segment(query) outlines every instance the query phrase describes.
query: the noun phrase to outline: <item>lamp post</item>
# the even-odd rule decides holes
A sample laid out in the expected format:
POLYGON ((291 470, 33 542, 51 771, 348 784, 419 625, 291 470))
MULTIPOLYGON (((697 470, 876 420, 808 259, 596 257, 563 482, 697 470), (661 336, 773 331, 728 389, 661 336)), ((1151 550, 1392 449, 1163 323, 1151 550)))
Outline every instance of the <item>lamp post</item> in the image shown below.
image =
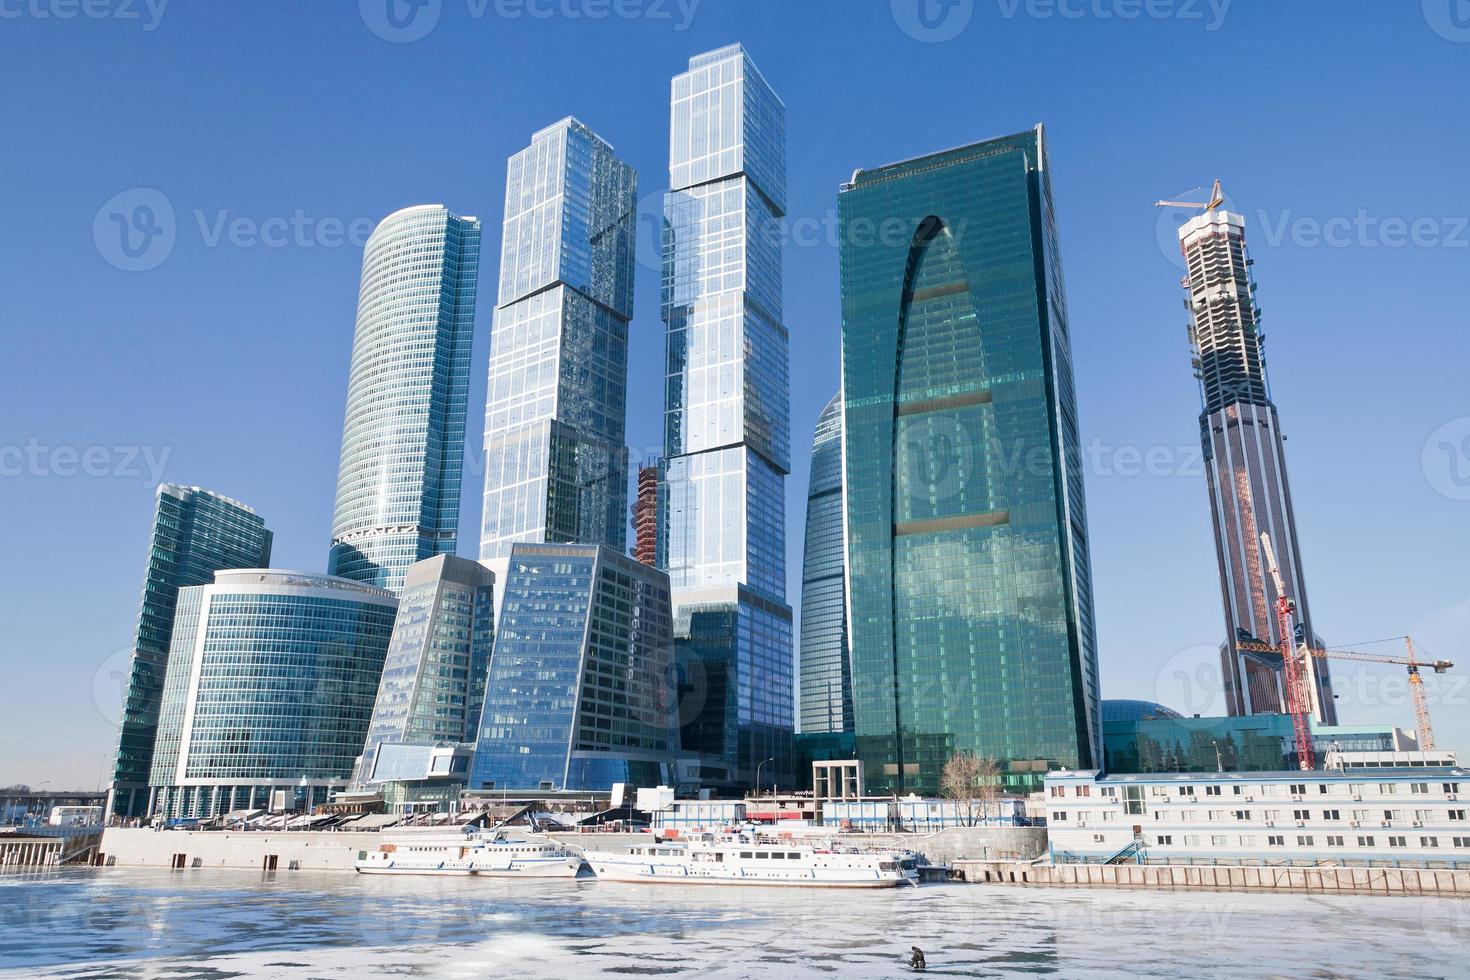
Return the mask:
MULTIPOLYGON (((775 761, 774 757, 763 760, 758 764, 756 772, 756 796, 759 797, 761 787, 760 776, 762 767, 766 764, 775 761)), ((774 796, 774 784, 773 786, 773 798, 774 796)))

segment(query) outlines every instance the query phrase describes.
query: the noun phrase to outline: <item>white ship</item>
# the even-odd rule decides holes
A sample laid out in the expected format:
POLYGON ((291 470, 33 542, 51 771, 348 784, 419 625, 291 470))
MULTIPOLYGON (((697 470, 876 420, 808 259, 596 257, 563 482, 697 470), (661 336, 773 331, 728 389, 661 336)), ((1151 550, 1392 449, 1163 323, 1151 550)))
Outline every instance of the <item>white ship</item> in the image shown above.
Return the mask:
POLYGON ((660 883, 867 888, 894 887, 919 881, 913 854, 905 852, 862 852, 849 848, 837 848, 819 845, 756 842, 746 834, 706 835, 683 842, 668 842, 637 846, 623 853, 586 851, 583 856, 598 878, 615 881, 660 883))
POLYGON ((490 834, 470 833, 436 835, 406 834, 384 841, 377 851, 369 852, 354 864, 356 871, 363 874, 462 875, 497 877, 575 877, 583 864, 580 854, 549 840, 512 840, 502 830, 490 834))

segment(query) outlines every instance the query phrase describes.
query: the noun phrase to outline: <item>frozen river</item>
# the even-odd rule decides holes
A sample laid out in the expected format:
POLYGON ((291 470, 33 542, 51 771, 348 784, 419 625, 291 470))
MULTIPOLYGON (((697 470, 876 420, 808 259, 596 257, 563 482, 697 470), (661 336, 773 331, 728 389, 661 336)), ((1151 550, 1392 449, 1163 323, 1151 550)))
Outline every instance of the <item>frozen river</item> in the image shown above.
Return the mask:
POLYGON ((954 885, 876 892, 628 885, 580 881, 512 882, 491 880, 378 878, 342 874, 78 869, 37 876, 0 875, 0 971, 29 976, 171 978, 285 977, 289 978, 685 976, 722 977, 901 976, 910 944, 926 950, 931 975, 989 977, 1031 975, 1070 977, 1470 977, 1470 902, 1438 899, 1061 890, 954 885))

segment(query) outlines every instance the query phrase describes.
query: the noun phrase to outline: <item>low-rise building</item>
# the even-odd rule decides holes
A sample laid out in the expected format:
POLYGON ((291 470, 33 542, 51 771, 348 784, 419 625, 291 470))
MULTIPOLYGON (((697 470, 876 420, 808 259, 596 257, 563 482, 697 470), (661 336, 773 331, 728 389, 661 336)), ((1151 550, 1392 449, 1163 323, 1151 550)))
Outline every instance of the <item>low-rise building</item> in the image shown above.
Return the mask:
POLYGON ((1138 861, 1144 863, 1274 865, 1413 866, 1435 868, 1470 867, 1470 770, 1456 766, 1415 767, 1397 753, 1378 758, 1379 768, 1353 767, 1353 753, 1341 753, 1343 768, 1330 770, 1225 773, 1201 772, 1106 775, 1097 771, 1050 772, 1045 781, 1051 855, 1057 863, 1138 861))

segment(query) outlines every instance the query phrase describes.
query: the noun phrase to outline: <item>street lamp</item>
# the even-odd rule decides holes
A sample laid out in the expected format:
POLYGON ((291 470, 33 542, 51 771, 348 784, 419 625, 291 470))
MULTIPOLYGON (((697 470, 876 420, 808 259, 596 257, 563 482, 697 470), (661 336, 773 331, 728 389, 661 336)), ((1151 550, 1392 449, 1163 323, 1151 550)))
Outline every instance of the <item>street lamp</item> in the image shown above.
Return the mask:
MULTIPOLYGON (((760 780, 761 770, 764 765, 775 761, 774 757, 763 760, 758 764, 756 774, 756 796, 759 797, 761 788, 761 782, 760 780)), ((774 796, 774 784, 773 782, 773 798, 774 796)))

